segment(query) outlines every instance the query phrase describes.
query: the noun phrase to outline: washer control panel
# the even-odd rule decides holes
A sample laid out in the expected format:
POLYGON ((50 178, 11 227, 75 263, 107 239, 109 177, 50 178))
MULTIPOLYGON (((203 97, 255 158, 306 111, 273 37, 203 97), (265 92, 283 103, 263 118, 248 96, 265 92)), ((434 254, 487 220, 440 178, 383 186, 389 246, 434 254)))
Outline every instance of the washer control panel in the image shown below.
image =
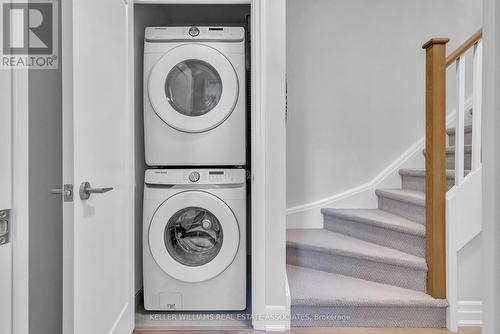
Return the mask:
POLYGON ((200 32, 199 28, 193 26, 189 28, 189 35, 193 37, 199 36, 200 32))
POLYGON ((148 169, 145 174, 145 183, 155 185, 187 185, 191 184, 204 185, 220 185, 243 184, 246 182, 246 169, 148 169))

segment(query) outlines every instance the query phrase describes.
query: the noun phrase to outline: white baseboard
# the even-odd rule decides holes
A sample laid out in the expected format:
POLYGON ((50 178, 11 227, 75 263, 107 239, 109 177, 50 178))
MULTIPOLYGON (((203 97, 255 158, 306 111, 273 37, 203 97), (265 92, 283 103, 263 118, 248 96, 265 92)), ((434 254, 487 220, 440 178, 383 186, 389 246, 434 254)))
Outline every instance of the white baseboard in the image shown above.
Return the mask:
POLYGON ((482 326, 482 301, 458 301, 458 327, 478 327, 482 326))
POLYGON ((325 207, 348 208, 376 208, 378 204, 374 189, 381 188, 397 188, 401 186, 401 180, 398 171, 402 168, 424 168, 424 158, 422 152, 424 145, 424 139, 421 138, 393 161, 382 171, 370 181, 351 189, 320 200, 302 205, 292 207, 287 209, 287 228, 322 228, 323 222, 320 209, 325 207))
MULTIPOLYGON (((422 137, 413 144, 370 181, 350 189, 316 201, 287 208, 287 228, 323 228, 323 218, 319 209, 326 207, 345 208, 376 208, 378 204, 375 192, 376 188, 397 188, 401 186, 401 180, 398 171, 402 168, 425 168, 425 160, 422 152, 426 138, 422 137)), ((456 111, 449 112, 446 119, 447 127, 452 127, 454 123, 456 111)), ((472 96, 465 101, 465 109, 468 111, 472 108, 472 96)))
MULTIPOLYGON (((290 309, 289 305, 283 305, 285 306, 277 305, 266 305, 266 315, 252 314, 255 318, 253 321, 253 328, 257 330, 269 332, 287 332, 290 328, 290 309)), ((288 296, 287 297, 287 304, 288 304, 288 296)))

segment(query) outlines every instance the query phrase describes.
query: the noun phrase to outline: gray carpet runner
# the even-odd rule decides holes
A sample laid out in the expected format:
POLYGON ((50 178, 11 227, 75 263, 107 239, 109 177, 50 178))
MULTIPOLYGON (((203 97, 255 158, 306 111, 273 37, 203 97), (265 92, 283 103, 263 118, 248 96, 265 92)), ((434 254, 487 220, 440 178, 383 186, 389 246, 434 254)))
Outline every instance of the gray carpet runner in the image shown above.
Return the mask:
MULTIPOLYGON (((297 327, 430 327, 437 328, 446 326, 446 300, 435 299, 425 293, 426 287, 427 266, 425 258, 425 169, 400 169, 401 189, 377 189, 378 209, 345 209, 325 208, 321 210, 324 220, 322 229, 287 229, 287 269, 292 301, 292 326, 297 327)), ((447 166, 447 189, 454 186, 454 129, 448 129, 447 166)), ((465 127, 465 169, 471 169, 471 127, 465 127)))

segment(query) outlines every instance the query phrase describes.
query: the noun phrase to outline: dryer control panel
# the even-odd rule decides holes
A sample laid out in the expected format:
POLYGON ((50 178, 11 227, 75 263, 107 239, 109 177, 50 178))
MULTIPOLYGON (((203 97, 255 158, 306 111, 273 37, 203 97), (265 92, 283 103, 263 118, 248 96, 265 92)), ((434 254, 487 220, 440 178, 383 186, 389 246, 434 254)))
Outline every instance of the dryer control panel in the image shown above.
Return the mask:
POLYGON ((148 169, 145 174, 145 183, 153 185, 186 185, 190 184, 205 185, 224 185, 245 184, 246 180, 246 173, 245 169, 148 169))
POLYGON ((234 42, 243 41, 245 37, 245 31, 243 27, 228 27, 206 26, 187 26, 185 27, 147 27, 145 31, 145 40, 149 42, 163 42, 186 41, 194 41, 192 40, 207 41, 234 42))

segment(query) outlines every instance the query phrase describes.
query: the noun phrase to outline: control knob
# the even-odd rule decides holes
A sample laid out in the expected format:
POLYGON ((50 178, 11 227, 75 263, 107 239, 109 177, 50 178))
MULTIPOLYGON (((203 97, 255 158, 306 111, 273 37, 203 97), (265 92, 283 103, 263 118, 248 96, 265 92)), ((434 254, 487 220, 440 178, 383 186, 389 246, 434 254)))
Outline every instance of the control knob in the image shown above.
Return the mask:
POLYGON ((195 182, 199 181, 200 177, 200 174, 197 172, 192 172, 191 174, 190 172, 189 179, 191 182, 195 182))

